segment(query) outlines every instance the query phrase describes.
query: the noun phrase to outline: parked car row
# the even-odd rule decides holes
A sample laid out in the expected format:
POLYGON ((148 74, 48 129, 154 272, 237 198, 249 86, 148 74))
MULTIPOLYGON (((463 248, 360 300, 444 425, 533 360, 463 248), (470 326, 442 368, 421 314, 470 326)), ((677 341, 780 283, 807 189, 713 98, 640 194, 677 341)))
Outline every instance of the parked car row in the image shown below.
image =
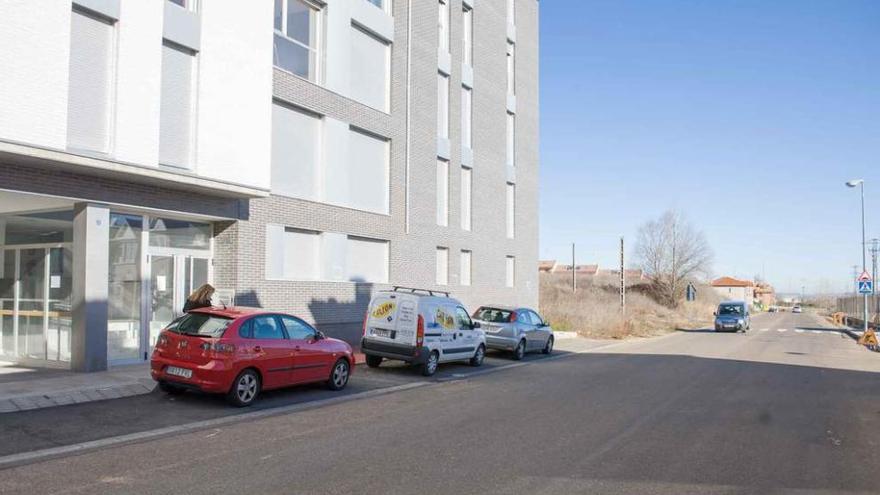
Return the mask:
MULTIPOLYGON (((151 359, 151 375, 165 393, 174 394, 192 390, 225 395, 230 403, 239 407, 251 405, 262 391, 310 383, 325 383, 330 390, 341 390, 347 385, 355 366, 354 349, 344 341, 328 337, 296 316, 252 308, 230 307, 210 307, 193 310, 170 323, 159 335, 151 359)), ((400 360, 417 366, 425 377, 433 375, 441 363, 464 360, 474 366, 482 365, 487 349, 508 350, 517 361, 530 351, 552 352, 554 343, 552 328, 533 309, 498 306, 482 306, 471 316, 460 302, 447 293, 397 287, 393 290, 378 292, 371 300, 364 320, 361 347, 369 367, 379 367, 384 359, 400 360)))
POLYGON ((430 376, 436 372, 439 364, 454 361, 468 361, 473 367, 482 365, 487 348, 513 352, 514 359, 522 359, 527 351, 541 350, 546 354, 552 352, 554 341, 552 329, 535 311, 527 308, 514 308, 502 306, 482 306, 471 316, 461 303, 444 292, 400 288, 379 292, 372 300, 365 317, 361 351, 365 354, 368 367, 378 367, 384 359, 397 360, 419 366, 423 375, 430 376))

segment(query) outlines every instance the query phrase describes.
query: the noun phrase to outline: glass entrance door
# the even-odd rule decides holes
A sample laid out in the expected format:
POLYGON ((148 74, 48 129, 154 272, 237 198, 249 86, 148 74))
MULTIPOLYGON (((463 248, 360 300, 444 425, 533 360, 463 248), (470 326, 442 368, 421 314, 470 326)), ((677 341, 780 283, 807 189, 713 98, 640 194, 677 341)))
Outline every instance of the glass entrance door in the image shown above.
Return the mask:
POLYGON ((149 338, 149 347, 153 347, 161 330, 176 318, 182 314, 182 309, 188 295, 200 286, 209 282, 209 258, 182 254, 174 254, 168 255, 150 255, 151 275, 151 314, 149 338))
POLYGON ((45 247, 40 246, 4 249, 0 261, 0 355, 15 359, 28 359, 52 361, 70 361, 71 310, 70 306, 71 274, 71 254, 69 248, 63 246, 45 247))

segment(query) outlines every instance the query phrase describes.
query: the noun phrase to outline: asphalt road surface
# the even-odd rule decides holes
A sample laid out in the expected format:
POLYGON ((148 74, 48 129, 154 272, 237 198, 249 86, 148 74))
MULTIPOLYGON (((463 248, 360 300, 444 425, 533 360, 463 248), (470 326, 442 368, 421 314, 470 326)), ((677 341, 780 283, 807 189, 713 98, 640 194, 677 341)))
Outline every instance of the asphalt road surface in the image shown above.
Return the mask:
MULTIPOLYGON (((880 464, 880 355, 859 348, 850 338, 830 329, 816 316, 785 313, 757 315, 748 334, 718 334, 709 331, 682 332, 661 338, 629 342, 555 359, 533 359, 533 363, 454 381, 438 381, 410 390, 266 418, 261 418, 149 441, 96 450, 0 471, 0 493, 452 493, 639 493, 662 494, 711 493, 875 493, 880 491, 877 469, 880 464)), ((220 402, 200 405, 206 409, 223 407, 220 402)))

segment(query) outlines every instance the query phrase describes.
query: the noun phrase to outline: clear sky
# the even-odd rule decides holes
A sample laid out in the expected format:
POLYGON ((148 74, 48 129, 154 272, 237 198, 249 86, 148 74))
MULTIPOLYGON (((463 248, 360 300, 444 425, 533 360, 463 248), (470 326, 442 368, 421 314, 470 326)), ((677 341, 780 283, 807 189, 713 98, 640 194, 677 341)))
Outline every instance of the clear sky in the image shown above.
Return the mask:
POLYGON ((578 263, 616 264, 619 235, 634 241, 638 225, 672 207, 680 210, 704 231, 715 253, 714 274, 750 278, 761 273, 782 292, 837 292, 851 290, 852 265, 861 264, 859 192, 843 185, 848 178, 866 178, 867 238, 880 237, 880 0, 807 0, 541 0, 541 141, 540 258, 570 260, 570 242, 578 243, 578 263))

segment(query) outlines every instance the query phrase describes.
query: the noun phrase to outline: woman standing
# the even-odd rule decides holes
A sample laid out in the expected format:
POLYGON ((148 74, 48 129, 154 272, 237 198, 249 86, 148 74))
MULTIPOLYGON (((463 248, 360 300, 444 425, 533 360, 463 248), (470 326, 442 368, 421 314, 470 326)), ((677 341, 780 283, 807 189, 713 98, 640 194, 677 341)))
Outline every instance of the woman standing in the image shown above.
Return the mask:
POLYGON ((214 287, 209 284, 204 284, 188 296, 183 308, 183 312, 187 313, 191 310, 199 308, 209 307, 213 306, 211 300, 215 292, 214 287))

